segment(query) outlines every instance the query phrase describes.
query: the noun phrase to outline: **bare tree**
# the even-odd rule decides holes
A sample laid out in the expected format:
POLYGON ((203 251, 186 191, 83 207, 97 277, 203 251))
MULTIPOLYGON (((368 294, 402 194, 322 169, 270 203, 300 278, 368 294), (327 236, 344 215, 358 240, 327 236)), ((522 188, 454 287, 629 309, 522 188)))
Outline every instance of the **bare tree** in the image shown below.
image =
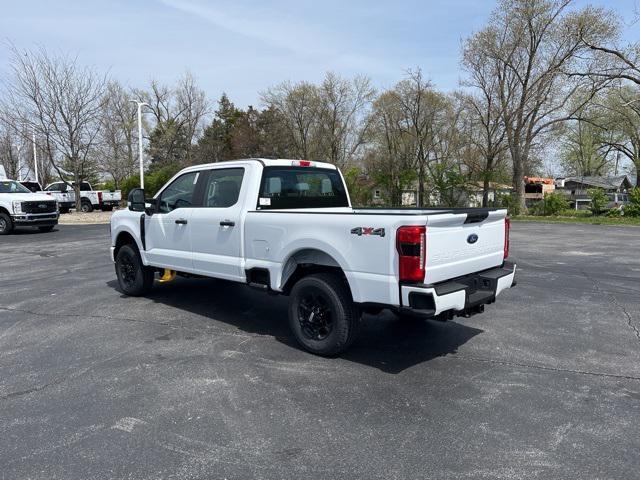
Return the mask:
POLYGON ((193 164, 193 150, 198 137, 202 132, 204 120, 209 110, 209 106, 204 92, 198 88, 193 76, 187 71, 174 87, 166 86, 153 79, 149 91, 135 90, 134 94, 139 100, 144 101, 148 104, 154 118, 153 127, 149 129, 150 144, 149 148, 152 160, 161 163, 193 164))
POLYGON ((468 76, 463 85, 475 89, 473 93, 466 95, 461 95, 461 100, 465 106, 468 132, 467 138, 478 150, 482 160, 473 165, 474 170, 481 173, 483 184, 483 192, 482 205, 486 207, 488 203, 490 181, 494 179, 494 174, 498 162, 508 147, 506 140, 506 134, 503 105, 500 100, 500 92, 498 78, 494 73, 493 65, 486 61, 484 53, 475 48, 471 41, 467 41, 463 47, 462 58, 462 64, 468 76))
POLYGON ((137 108, 131 101, 133 96, 123 88, 118 82, 112 81, 107 86, 100 119, 100 133, 96 146, 97 154, 100 158, 99 166, 102 172, 108 174, 113 180, 116 188, 120 187, 123 180, 131 175, 135 174, 136 156, 137 126, 137 108))
POLYGON ((290 82, 284 82, 261 93, 261 99, 268 109, 272 109, 278 113, 283 122, 293 148, 293 151, 297 157, 306 159, 313 158, 316 152, 315 137, 319 111, 319 98, 317 89, 313 84, 306 82, 301 82, 294 84, 290 82))
POLYGON ((6 89, 5 112, 13 106, 14 124, 25 124, 35 131, 42 140, 49 159, 61 178, 66 177, 65 172, 71 175, 75 183, 76 197, 76 208, 80 208, 80 183, 97 170, 96 160, 93 154, 96 140, 100 126, 100 117, 106 82, 106 77, 97 73, 91 68, 79 66, 76 59, 65 56, 51 55, 43 48, 33 51, 20 51, 12 45, 11 50, 10 70, 12 78, 6 89))
POLYGON ((465 50, 471 56, 484 60, 491 68, 491 73, 495 75, 506 136, 513 167, 513 183, 519 208, 524 209, 524 190, 523 177, 527 173, 533 150, 538 139, 562 122, 572 118, 583 105, 571 101, 578 90, 582 93, 585 104, 600 90, 606 86, 606 81, 586 76, 577 81, 569 76, 570 72, 587 71, 591 66, 592 59, 585 59, 583 55, 587 49, 581 37, 581 32, 588 30, 591 38, 605 39, 615 34, 615 23, 610 12, 590 7, 579 10, 568 10, 573 0, 502 0, 492 15, 488 26, 471 37, 465 45, 465 50))
POLYGON ((352 80, 343 78, 329 71, 318 88, 319 111, 318 116, 318 131, 319 155, 342 168, 346 167, 354 158, 363 145, 368 128, 368 111, 375 93, 368 78, 359 75, 352 80))

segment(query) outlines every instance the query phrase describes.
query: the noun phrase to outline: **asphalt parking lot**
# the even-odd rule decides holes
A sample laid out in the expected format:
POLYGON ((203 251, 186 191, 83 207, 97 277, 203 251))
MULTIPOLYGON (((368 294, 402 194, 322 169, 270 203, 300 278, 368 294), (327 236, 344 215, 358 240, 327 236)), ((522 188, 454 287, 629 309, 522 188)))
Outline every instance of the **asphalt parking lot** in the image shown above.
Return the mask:
POLYGON ((217 281, 180 279, 158 287, 146 298, 125 298, 119 293, 108 254, 108 225, 60 226, 50 234, 25 232, 0 239, 0 479, 187 478, 399 478, 475 478, 624 479, 640 477, 640 228, 516 223, 512 230, 512 258, 518 262, 518 286, 506 293, 482 315, 450 322, 402 323, 389 314, 365 317, 362 334, 347 355, 336 359, 317 358, 298 349, 286 325, 286 298, 268 296, 243 286, 217 281))

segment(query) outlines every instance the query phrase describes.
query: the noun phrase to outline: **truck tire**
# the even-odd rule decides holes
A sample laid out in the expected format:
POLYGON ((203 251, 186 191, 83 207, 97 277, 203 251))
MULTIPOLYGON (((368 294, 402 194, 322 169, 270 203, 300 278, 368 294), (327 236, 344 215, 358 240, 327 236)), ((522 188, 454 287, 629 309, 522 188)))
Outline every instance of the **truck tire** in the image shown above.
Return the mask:
POLYGON ((93 211, 93 206, 90 201, 86 200, 82 200, 81 203, 81 212, 85 213, 89 213, 93 211))
POLYGON ((103 206, 102 205, 101 210, 106 212, 107 211, 111 211, 113 210, 113 206, 103 206))
POLYGON ((41 226, 43 227, 38 227, 39 231, 42 232, 51 232, 53 230, 54 226, 41 226))
POLYGON ((6 235, 10 233, 13 229, 13 224, 10 216, 5 213, 0 212, 0 235, 6 235))
POLYGON ((116 257, 115 268, 119 286, 123 293, 130 296, 139 296, 143 295, 151 290, 154 280, 154 270, 143 265, 140 255, 136 246, 132 245, 124 245, 119 249, 116 257))
POLYGON ((60 208, 60 214, 65 214, 69 213, 70 209, 67 207, 62 207, 64 208, 60 208))
POLYGON ((323 356, 334 356, 346 350, 355 339, 360 321, 360 312, 354 304, 347 286, 344 280, 338 276, 330 273, 319 273, 304 277, 295 284, 291 291, 289 305, 289 323, 294 335, 303 348, 312 353, 323 356))

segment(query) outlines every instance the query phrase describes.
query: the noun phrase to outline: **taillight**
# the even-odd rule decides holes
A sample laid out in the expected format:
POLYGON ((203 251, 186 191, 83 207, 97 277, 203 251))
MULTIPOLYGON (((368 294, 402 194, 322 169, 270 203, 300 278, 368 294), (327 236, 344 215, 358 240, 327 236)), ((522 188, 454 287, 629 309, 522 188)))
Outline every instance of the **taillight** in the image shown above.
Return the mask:
POLYGON ((415 282, 423 282, 425 274, 426 242, 426 226, 403 226, 397 229, 396 241, 396 245, 399 256, 399 273, 400 281, 415 282))
POLYGON ((507 216, 505 219, 504 250, 504 254, 503 259, 507 259, 509 254, 510 232, 510 220, 507 216))
POLYGON ((100 190, 98 193, 98 203, 101 204, 102 202, 102 193, 100 190))

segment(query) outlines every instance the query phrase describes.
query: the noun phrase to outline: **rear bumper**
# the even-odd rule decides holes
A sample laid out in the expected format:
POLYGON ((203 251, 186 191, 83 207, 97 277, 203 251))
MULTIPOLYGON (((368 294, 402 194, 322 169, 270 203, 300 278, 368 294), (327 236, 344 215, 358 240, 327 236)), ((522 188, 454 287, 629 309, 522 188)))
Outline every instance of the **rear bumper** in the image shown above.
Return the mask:
POLYGON ((58 212, 54 213, 40 214, 17 214, 12 216, 12 221, 16 227, 26 227, 49 226, 53 226, 58 224, 58 212))
POLYGON ((402 311, 424 317, 436 317, 441 316, 445 318, 455 315, 469 315, 482 312, 485 304, 493 303, 500 293, 516 284, 515 279, 516 265, 510 262, 505 262, 503 266, 475 273, 437 284, 429 285, 401 285, 401 307, 402 311))
POLYGON ((102 203, 103 206, 119 206, 120 202, 119 200, 103 200, 102 203))

